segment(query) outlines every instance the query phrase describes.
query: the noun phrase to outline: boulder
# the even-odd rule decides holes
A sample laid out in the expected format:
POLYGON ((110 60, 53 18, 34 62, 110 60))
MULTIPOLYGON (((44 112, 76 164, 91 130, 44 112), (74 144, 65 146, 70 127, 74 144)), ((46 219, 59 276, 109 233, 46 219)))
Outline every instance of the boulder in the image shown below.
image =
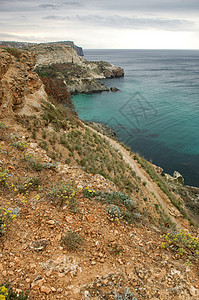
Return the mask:
POLYGON ((110 91, 115 92, 120 91, 117 87, 110 87, 110 91))
POLYGON ((181 184, 184 184, 184 179, 182 175, 177 171, 174 171, 173 176, 174 180, 181 184))

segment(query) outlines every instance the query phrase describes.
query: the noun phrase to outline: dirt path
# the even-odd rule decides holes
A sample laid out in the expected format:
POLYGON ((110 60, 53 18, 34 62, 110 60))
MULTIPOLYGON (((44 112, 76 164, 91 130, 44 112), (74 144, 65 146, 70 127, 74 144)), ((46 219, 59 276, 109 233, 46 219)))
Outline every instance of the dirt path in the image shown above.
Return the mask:
POLYGON ((135 161, 123 147, 116 141, 97 131, 91 127, 90 127, 86 125, 84 126, 88 128, 108 141, 111 146, 122 154, 124 160, 131 168, 141 180, 146 182, 146 188, 150 193, 154 195, 162 207, 164 211, 170 218, 173 223, 175 223, 177 228, 189 228, 189 223, 183 217, 176 207, 174 206, 173 205, 168 197, 158 186, 150 177, 143 168, 139 165, 137 161, 135 161))

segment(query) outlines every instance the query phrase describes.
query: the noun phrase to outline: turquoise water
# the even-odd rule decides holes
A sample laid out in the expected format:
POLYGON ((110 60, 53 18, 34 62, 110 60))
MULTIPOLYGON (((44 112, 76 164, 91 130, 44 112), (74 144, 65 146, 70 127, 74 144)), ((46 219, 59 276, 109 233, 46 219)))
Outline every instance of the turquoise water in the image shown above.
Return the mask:
POLYGON ((199 186, 199 51, 185 50, 85 50, 85 58, 88 60, 106 60, 125 69, 125 78, 104 80, 107 86, 117 86, 121 92, 105 92, 100 94, 86 95, 77 95, 72 97, 80 118, 89 121, 94 121, 107 124, 115 130, 120 140, 131 147, 132 151, 139 153, 149 160, 163 168, 165 172, 172 174, 176 169, 185 177, 185 183, 190 185, 199 186))

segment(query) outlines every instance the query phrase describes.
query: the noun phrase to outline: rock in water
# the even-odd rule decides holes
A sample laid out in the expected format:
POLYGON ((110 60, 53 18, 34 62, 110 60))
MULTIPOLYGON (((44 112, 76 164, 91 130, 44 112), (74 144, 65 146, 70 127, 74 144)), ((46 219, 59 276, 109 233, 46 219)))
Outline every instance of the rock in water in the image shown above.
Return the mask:
POLYGON ((177 171, 174 171, 173 176, 175 181, 177 181, 179 183, 184 184, 184 179, 182 175, 177 171))

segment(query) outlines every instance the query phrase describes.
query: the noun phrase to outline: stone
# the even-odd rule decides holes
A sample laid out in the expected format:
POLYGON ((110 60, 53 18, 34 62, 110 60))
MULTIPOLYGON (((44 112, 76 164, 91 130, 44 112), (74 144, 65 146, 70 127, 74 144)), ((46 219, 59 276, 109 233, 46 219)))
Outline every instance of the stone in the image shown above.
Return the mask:
POLYGON ((194 297, 198 297, 197 296, 199 297, 199 289, 194 288, 192 285, 191 285, 189 289, 190 294, 194 297))
POLYGON ((45 222, 50 225, 54 225, 55 223, 55 221, 53 220, 48 220, 50 221, 45 222))
POLYGON ((175 171, 174 170, 173 176, 175 181, 176 181, 181 184, 184 184, 184 178, 183 177, 179 172, 175 171))
POLYGON ((0 273, 3 272, 3 265, 4 264, 0 263, 0 273))
POLYGON ((49 241, 45 239, 43 240, 38 240, 32 241, 30 245, 30 249, 37 252, 43 251, 45 249, 49 242, 49 241))
POLYGON ((116 87, 110 87, 110 91, 115 92, 121 91, 116 87))
POLYGON ((45 286, 41 286, 40 291, 43 293, 48 294, 52 291, 51 290, 49 287, 45 286))
POLYGON ((91 223, 95 222, 95 218, 91 215, 86 215, 86 218, 89 223, 91 223))

